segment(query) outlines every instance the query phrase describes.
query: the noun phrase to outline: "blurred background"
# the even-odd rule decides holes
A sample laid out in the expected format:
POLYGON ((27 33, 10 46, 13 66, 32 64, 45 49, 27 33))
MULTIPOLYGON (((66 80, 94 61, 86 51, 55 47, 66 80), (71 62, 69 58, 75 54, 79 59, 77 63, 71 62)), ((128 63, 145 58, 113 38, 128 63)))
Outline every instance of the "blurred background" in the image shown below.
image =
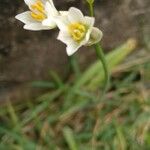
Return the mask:
MULTIPOLYGON (((95 13, 96 21, 95 26, 99 27, 103 32, 104 36, 101 42, 102 47, 103 47, 111 74, 111 82, 109 90, 104 101, 100 101, 99 96, 103 88, 104 75, 101 65, 97 60, 94 49, 87 47, 83 47, 75 54, 80 70, 78 73, 70 69, 70 59, 66 56, 65 45, 56 39, 58 33, 57 29, 52 31, 40 31, 36 32, 28 31, 23 29, 23 24, 14 18, 16 14, 23 12, 28 9, 23 0, 0 0, 0 106, 0 150, 69 150, 88 150, 92 149, 101 150, 150 150, 150 99, 149 95, 150 89, 150 21, 150 0, 95 0, 95 13)), ((54 0, 57 10, 67 10, 72 6, 76 7, 82 10, 85 15, 89 14, 86 0, 54 0)))

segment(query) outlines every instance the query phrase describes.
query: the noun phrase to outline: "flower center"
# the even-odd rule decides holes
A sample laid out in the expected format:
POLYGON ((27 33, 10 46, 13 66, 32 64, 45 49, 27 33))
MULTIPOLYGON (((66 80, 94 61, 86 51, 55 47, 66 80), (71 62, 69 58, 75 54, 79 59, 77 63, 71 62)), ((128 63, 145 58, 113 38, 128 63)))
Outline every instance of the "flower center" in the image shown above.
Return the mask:
POLYGON ((36 20, 37 21, 41 21, 45 19, 46 18, 44 5, 43 4, 41 0, 37 0, 37 2, 29 7, 32 7, 30 8, 31 10, 31 14, 32 18, 36 20))
POLYGON ((85 25, 81 23, 72 23, 74 24, 70 24, 68 27, 69 32, 72 37, 75 41, 79 42, 85 37, 86 31, 87 30, 85 25))

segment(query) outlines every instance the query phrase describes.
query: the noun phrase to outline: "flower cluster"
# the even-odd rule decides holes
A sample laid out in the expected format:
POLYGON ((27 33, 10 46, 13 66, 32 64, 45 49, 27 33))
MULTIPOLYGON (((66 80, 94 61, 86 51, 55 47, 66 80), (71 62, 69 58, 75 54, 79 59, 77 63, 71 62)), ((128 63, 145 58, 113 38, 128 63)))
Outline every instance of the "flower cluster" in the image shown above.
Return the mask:
POLYGON ((80 10, 76 8, 72 7, 67 11, 59 11, 56 9, 52 0, 24 0, 28 7, 29 7, 29 11, 24 12, 16 16, 16 20, 17 19, 24 23, 24 29, 36 31, 41 30, 49 30, 58 27, 60 31, 58 36, 57 39, 63 42, 67 45, 66 51, 69 56, 75 53, 80 47, 84 45, 89 46, 96 43, 100 41, 102 37, 102 33, 98 28, 94 27, 95 19, 96 18, 92 17, 84 16, 80 10))

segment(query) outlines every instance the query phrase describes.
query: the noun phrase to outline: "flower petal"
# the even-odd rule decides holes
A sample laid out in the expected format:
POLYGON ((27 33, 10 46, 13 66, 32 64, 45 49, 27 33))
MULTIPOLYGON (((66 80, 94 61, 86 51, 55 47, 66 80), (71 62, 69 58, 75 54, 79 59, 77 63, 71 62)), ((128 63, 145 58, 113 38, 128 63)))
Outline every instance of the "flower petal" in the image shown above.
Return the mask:
POLYGON ((53 17, 59 15, 59 13, 55 7, 52 0, 49 0, 49 2, 46 2, 45 5, 45 11, 46 11, 48 16, 51 17, 53 17))
POLYGON ((95 18, 94 17, 90 17, 86 16, 85 19, 85 23, 89 28, 93 27, 95 22, 95 18))
POLYGON ((53 0, 48 0, 51 6, 55 8, 55 6, 53 0))
POLYGON ((93 27, 91 26, 90 26, 87 31, 85 37, 80 43, 82 45, 87 45, 89 41, 93 27))
POLYGON ((24 29, 28 30, 37 31, 42 30, 46 30, 50 29, 50 27, 44 26, 40 23, 33 23, 29 24, 26 24, 24 27, 24 29))
POLYGON ((69 22, 67 16, 57 16, 56 18, 55 16, 55 21, 58 27, 61 31, 65 31, 65 33, 68 29, 69 22))
POLYGON ((28 5, 29 6, 35 3, 35 0, 24 0, 27 6, 28 5))
POLYGON ((89 29, 86 34, 85 39, 84 45, 87 44, 90 38, 90 37, 92 30, 93 29, 89 29))
POLYGON ((67 50, 67 55, 70 56, 76 52, 76 51, 83 45, 76 42, 72 39, 68 33, 69 32, 62 32, 60 31, 58 36, 57 39, 61 41, 67 45, 66 52, 67 50))
POLYGON ((30 11, 25 11, 27 12, 24 12, 15 16, 16 19, 26 24, 35 23, 36 21, 32 19, 31 14, 30 16, 30 11))
POLYGON ((90 46, 94 44, 99 42, 102 38, 103 34, 101 30, 95 27, 93 27, 92 30, 89 41, 87 45, 90 46))
POLYGON ((85 39, 83 43, 85 44, 83 45, 87 44, 90 38, 90 37, 92 30, 95 20, 95 18, 93 17, 85 17, 85 23, 88 27, 88 29, 86 34, 85 39))
POLYGON ((70 56, 74 54, 82 45, 79 44, 75 42, 71 42, 73 43, 68 44, 66 50, 68 56, 70 56))
POLYGON ((43 26, 47 26, 51 28, 55 28, 56 27, 56 23, 50 18, 48 18, 44 20, 43 19, 42 24, 43 26))
POLYGON ((68 11, 59 11, 60 15, 65 16, 67 16, 68 15, 68 11))
POLYGON ((69 32, 64 32, 60 31, 57 38, 59 40, 66 44, 68 44, 72 42, 72 39, 68 33, 69 32))
POLYGON ((68 18, 71 23, 78 22, 82 23, 83 21, 84 23, 84 17, 81 11, 78 9, 74 7, 71 7, 69 10, 68 14, 68 18))

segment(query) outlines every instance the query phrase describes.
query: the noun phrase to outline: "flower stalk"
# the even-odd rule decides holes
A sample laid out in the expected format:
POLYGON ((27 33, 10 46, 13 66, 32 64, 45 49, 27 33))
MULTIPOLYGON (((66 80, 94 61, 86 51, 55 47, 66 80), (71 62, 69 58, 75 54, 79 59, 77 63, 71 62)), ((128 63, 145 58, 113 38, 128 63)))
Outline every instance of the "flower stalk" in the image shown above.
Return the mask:
MULTIPOLYGON (((107 91, 109 87, 110 77, 109 78, 109 73, 108 69, 107 64, 103 50, 100 44, 99 43, 95 43, 97 44, 94 44, 94 48, 96 52, 97 56, 100 60, 102 63, 105 75, 105 88, 103 92, 104 95, 107 91)), ((94 17, 94 0, 90 1, 91 0, 87 0, 87 1, 89 5, 90 16, 93 17, 94 17)))
POLYGON ((86 0, 89 6, 90 15, 93 17, 94 16, 94 12, 93 8, 94 2, 96 0, 86 0))
POLYGON ((104 69, 105 77, 105 86, 104 93, 107 92, 107 91, 109 87, 109 82, 110 78, 109 80, 110 76, 109 78, 109 73, 107 65, 105 58, 105 56, 103 52, 103 50, 100 45, 100 43, 99 45, 98 43, 94 45, 95 50, 98 57, 101 61, 104 69))

